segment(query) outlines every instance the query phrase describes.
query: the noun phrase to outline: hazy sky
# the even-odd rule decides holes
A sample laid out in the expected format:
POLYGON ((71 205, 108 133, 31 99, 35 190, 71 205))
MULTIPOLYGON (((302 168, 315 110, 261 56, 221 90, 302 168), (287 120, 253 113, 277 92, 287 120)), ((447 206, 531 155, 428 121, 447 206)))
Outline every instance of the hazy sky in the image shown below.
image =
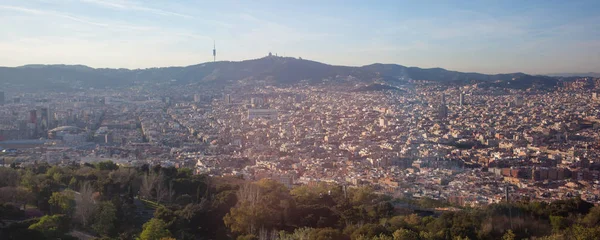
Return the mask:
POLYGON ((0 66, 16 66, 35 63, 83 64, 94 67, 113 67, 138 68, 191 65, 212 60, 213 38, 217 46, 217 60, 242 60, 262 57, 271 52, 281 55, 306 58, 331 64, 360 66, 377 62, 423 67, 441 67, 454 70, 490 73, 511 72, 543 73, 600 71, 600 1, 545 0, 541 1, 400 1, 338 1, 330 0, 308 1, 284 0, 262 1, 226 1, 222 0, 202 1, 180 0, 0 0, 0 66))

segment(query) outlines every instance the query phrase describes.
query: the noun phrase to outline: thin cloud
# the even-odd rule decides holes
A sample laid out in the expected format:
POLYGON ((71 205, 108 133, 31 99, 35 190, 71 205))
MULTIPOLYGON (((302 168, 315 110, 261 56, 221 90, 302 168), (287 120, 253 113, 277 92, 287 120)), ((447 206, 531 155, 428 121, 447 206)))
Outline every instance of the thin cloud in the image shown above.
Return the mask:
POLYGON ((52 11, 36 9, 20 7, 18 6, 14 6, 0 5, 0 9, 2 9, 30 14, 37 15, 43 15, 62 18, 85 24, 102 27, 115 29, 136 30, 150 30, 154 29, 153 27, 141 26, 136 26, 124 24, 108 23, 97 22, 80 17, 71 15, 64 13, 52 11))
POLYGON ((82 2, 94 4, 105 7, 110 8, 122 10, 126 10, 137 11, 147 12, 159 15, 166 16, 173 16, 185 18, 194 18, 193 16, 185 14, 160 9, 141 6, 137 4, 131 2, 123 1, 116 2, 112 1, 100 0, 81 0, 82 2))

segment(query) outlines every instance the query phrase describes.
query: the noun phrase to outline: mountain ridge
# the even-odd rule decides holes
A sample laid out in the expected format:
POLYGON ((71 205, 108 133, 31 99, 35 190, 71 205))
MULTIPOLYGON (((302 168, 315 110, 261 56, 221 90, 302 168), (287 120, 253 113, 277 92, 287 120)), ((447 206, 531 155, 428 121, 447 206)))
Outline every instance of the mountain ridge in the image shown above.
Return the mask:
POLYGON ((404 82, 410 80, 423 80, 463 84, 475 82, 511 81, 515 79, 537 77, 522 73, 486 74, 471 72, 461 72, 437 68, 430 68, 408 67, 397 64, 390 64, 376 63, 359 67, 351 66, 332 65, 315 61, 290 57, 267 56, 261 58, 239 61, 230 61, 208 62, 193 65, 137 69, 115 68, 94 68, 83 65, 76 65, 54 64, 49 65, 39 64, 31 64, 18 67, 0 67, 0 80, 6 84, 23 87, 51 87, 55 88, 68 87, 80 88, 95 87, 119 87, 142 83, 152 83, 175 82, 184 84, 198 82, 225 84, 241 80, 265 80, 275 84, 295 84, 301 82, 312 84, 318 84, 327 81, 354 81, 366 83, 381 82, 404 82))

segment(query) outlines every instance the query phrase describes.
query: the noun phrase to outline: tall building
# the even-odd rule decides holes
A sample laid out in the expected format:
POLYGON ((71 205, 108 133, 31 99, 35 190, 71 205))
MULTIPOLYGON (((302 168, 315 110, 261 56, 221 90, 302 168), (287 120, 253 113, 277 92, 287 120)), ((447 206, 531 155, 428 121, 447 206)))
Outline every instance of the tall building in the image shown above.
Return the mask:
POLYGON ((5 93, 2 91, 0 91, 0 105, 4 105, 5 103, 5 93))
POLYGON ((37 111, 35 109, 28 112, 30 113, 29 122, 30 123, 36 124, 37 122, 37 111))
POLYGON ((199 94, 195 94, 194 97, 194 102, 200 102, 201 96, 199 94))
POLYGON ((445 96, 446 95, 442 94, 442 98, 441 103, 438 109, 438 118, 441 120, 446 119, 448 116, 448 107, 446 105, 445 96))
POLYGON ((524 101, 523 97, 519 96, 515 98, 514 105, 518 107, 519 107, 523 106, 524 102, 524 101))
POLYGON ((226 104, 231 104, 231 96, 230 94, 226 94, 224 98, 225 105, 226 104))
POLYGON ((41 123, 41 128, 44 132, 48 130, 49 130, 50 117, 48 108, 41 108, 40 112, 41 118, 40 117, 41 123))
POLYGON ((465 97, 464 93, 460 93, 459 98, 459 105, 462 106, 464 105, 464 97, 465 97))

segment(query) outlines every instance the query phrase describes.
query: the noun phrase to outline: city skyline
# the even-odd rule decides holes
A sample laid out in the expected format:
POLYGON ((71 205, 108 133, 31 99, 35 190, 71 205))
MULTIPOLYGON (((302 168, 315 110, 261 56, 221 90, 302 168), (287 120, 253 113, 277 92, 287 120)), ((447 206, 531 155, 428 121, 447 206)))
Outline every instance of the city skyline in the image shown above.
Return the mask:
POLYGON ((67 0, 55 1, 36 0, 27 2, 7 0, 0 3, 1 18, 6 22, 11 22, 0 35, 0 50, 6 53, 0 57, 0 66, 19 66, 29 64, 81 64, 97 68, 142 68, 192 65, 212 61, 212 43, 216 41, 219 60, 237 61, 256 58, 271 52, 284 56, 299 57, 336 65, 360 66, 375 63, 389 63, 427 68, 438 67, 458 71, 490 73, 522 72, 536 74, 563 72, 600 72, 599 32, 595 26, 598 18, 592 14, 600 5, 594 1, 560 2, 455 2, 451 4, 440 2, 422 3, 382 1, 377 4, 355 2, 351 4, 333 1, 325 3, 309 2, 298 4, 263 1, 257 3, 180 1, 165 3, 154 1, 67 0))

